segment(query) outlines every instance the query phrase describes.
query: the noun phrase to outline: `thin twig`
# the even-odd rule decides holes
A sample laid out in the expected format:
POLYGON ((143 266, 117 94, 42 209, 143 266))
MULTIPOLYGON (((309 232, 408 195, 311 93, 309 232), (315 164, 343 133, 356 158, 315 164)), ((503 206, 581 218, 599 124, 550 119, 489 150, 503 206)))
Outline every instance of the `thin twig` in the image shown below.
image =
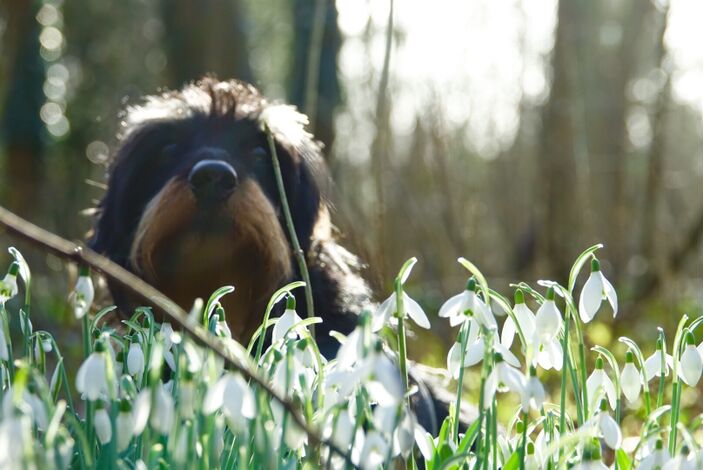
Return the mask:
POLYGON ((306 435, 313 445, 323 445, 344 458, 349 466, 357 467, 351 462, 349 455, 334 444, 323 438, 318 432, 308 425, 296 411, 291 402, 274 390, 265 378, 237 358, 219 341, 196 322, 189 322, 185 311, 159 291, 122 267, 103 256, 84 246, 76 244, 43 229, 21 218, 15 214, 0 206, 0 226, 4 226, 8 232, 31 243, 44 251, 78 264, 88 266, 118 284, 136 297, 164 314, 174 323, 181 327, 193 340, 217 354, 232 368, 254 383, 267 394, 282 405, 306 435))

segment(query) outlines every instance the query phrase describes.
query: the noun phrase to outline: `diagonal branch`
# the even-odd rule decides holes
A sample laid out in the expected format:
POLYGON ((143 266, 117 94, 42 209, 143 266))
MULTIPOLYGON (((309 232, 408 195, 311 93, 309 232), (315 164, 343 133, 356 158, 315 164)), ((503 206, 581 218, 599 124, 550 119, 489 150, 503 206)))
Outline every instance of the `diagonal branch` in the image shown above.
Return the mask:
POLYGON ((115 282, 137 297, 164 314, 174 323, 181 327, 193 340, 222 357, 229 366, 253 382, 275 400, 279 402, 308 437, 309 441, 314 445, 323 445, 344 458, 348 465, 355 467, 348 454, 332 443, 321 436, 318 431, 309 426, 294 408, 290 401, 275 391, 269 384, 267 380, 254 370, 197 323, 189 322, 185 311, 159 291, 136 276, 107 258, 84 246, 76 244, 43 229, 21 218, 0 205, 0 226, 4 226, 9 233, 27 241, 44 251, 78 264, 88 266, 115 282))

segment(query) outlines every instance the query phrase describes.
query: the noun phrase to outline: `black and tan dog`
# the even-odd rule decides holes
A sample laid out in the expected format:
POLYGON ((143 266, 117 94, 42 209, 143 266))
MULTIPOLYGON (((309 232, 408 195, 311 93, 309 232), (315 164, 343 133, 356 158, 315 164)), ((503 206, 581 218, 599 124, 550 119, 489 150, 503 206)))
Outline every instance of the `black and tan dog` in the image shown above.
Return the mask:
MULTIPOLYGON (((313 287, 315 312, 325 320, 319 327, 320 348, 330 356, 336 343, 327 333, 332 329, 348 334, 356 324, 356 314, 369 303, 369 290, 357 272, 358 260, 332 239, 326 194, 328 181, 320 146, 304 128, 307 119, 289 106, 268 103, 253 86, 237 81, 222 82, 208 78, 177 91, 147 98, 143 104, 127 109, 119 142, 109 174, 108 189, 101 202, 92 248, 148 281, 187 310, 196 297, 206 298, 222 285, 236 285, 236 292, 222 300, 233 337, 245 343, 260 324, 266 304, 275 290, 293 279, 300 279, 284 222, 266 137, 261 127, 265 119, 273 134, 298 238, 307 258, 313 287)), ((109 286, 118 306, 130 308, 130 300, 117 286, 109 286)), ((298 299, 299 310, 305 318, 305 301, 298 299)))
MULTIPOLYGON (((319 145, 305 129, 306 118, 289 106, 268 103, 253 86, 237 81, 221 82, 208 77, 181 90, 147 98, 143 104, 127 109, 118 147, 109 172, 108 189, 101 202, 91 247, 154 285, 187 310, 196 297, 206 298, 222 285, 236 285, 236 292, 222 300, 233 336, 245 344, 261 322, 267 301, 276 289, 299 277, 285 223, 263 123, 272 131, 296 231, 309 266, 316 315, 323 318, 315 338, 324 356, 333 358, 339 343, 328 334, 331 329, 347 334, 357 325, 357 315, 371 304, 369 288, 358 274, 358 260, 332 238, 326 191, 329 181, 319 145)), ((434 399, 442 390, 429 394, 421 379, 416 380, 422 389, 415 408, 423 425, 432 432, 447 411, 447 401, 434 399)), ((135 306, 118 286, 110 285, 115 304, 128 311, 135 306)), ((300 315, 306 315, 302 291, 297 303, 300 315)))

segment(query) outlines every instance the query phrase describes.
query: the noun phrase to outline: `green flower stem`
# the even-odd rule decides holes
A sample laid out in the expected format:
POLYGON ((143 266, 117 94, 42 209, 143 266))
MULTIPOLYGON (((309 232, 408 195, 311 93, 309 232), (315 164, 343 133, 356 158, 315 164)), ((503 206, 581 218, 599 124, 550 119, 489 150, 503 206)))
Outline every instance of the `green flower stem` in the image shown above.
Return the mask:
MULTIPOLYGON (((5 308, 4 302, 3 304, 0 304, 0 319, 1 323, 0 326, 3 330, 7 347, 8 358, 7 365, 9 373, 9 383, 11 384, 15 375, 13 351, 11 338, 9 328, 9 314, 5 308)), ((2 385, 0 382, 0 386, 2 385)))
POLYGON ((685 326, 688 320, 688 317, 685 313, 679 322, 673 345, 672 355, 673 359, 673 366, 672 370, 673 376, 672 403, 669 442, 668 449, 671 455, 675 455, 677 439, 677 424, 679 420, 681 385, 679 376, 680 358, 683 344, 687 335, 687 330, 685 326))
MULTIPOLYGON (((564 322, 564 330, 562 346, 563 350, 563 361, 561 378, 560 401, 560 411, 559 432, 561 438, 566 430, 566 399, 567 377, 568 369, 572 370, 569 364, 569 335, 570 317, 569 313, 566 312, 564 322)), ((560 454, 563 452, 560 449, 560 454)))
MULTIPOLYGON (((274 170, 277 188, 280 196, 286 224, 293 248, 294 255, 302 278, 305 283, 306 312, 308 318, 314 317, 314 306, 310 276, 308 271, 304 252, 301 247, 296 233, 294 224, 284 185, 279 161, 273 135, 270 129, 266 125, 265 130, 267 137, 274 170)), ((315 339, 315 326, 311 324, 310 329, 311 336, 315 339)))
MULTIPOLYGON (((93 460, 94 444, 95 437, 94 436, 94 428, 93 421, 95 409, 95 404, 90 400, 86 400, 86 432, 88 447, 91 453, 90 460, 93 460)), ((84 361, 88 358, 91 353, 91 340, 90 335, 91 335, 88 318, 87 314, 82 317, 82 331, 83 351, 84 361)))
POLYGON ((396 306, 396 310, 395 314, 398 321, 397 329, 399 356, 399 365, 403 383, 404 393, 408 390, 408 382, 407 359, 406 342, 404 320, 404 316, 403 293, 401 280, 397 279, 395 283, 396 306))
POLYGON ((466 346, 468 339, 468 334, 470 325, 469 321, 465 321, 461 327, 460 336, 460 346, 461 350, 460 359, 460 365, 455 404, 454 422, 453 423, 454 427, 453 434, 456 444, 459 444, 459 423, 463 384, 465 358, 466 346))
POLYGON ((497 470, 497 450, 498 446, 497 437, 497 405, 496 394, 493 399, 492 408, 491 418, 492 432, 492 456, 493 470, 497 470))
MULTIPOLYGON (((286 379, 285 390, 288 391, 291 385, 291 375, 293 367, 293 345, 291 344, 292 340, 289 340, 286 346, 286 379)), ((285 455, 285 446, 286 448, 285 440, 286 430, 288 422, 288 412, 284 411, 281 432, 281 439, 279 447, 279 459, 278 461, 280 465, 283 463, 285 455)))
MULTIPOLYGON (((582 403, 582 421, 589 415, 589 402, 586 385, 587 379, 587 372, 584 336, 579 318, 575 316, 576 336, 577 336, 580 365, 579 363, 582 403)), ((582 424, 583 421, 579 423, 582 424)))
POLYGON ((520 470, 525 470, 526 451, 527 443, 528 414, 527 412, 523 412, 523 425, 521 446, 520 453, 520 470))

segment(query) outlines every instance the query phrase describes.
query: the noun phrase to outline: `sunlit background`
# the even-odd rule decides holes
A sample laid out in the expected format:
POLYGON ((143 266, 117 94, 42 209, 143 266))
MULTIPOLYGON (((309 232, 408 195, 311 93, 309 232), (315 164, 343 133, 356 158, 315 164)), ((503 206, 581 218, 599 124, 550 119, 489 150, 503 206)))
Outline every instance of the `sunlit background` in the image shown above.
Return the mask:
MULTIPOLYGON (((479 0, 397 1, 394 9, 388 77, 383 72, 389 20, 389 0, 326 0, 322 41, 311 44, 316 0, 281 2, 261 0, 121 0, 77 1, 4 1, 0 7, 0 204, 70 239, 83 240, 91 225, 85 213, 101 195, 107 161, 124 105, 165 87, 174 87, 209 72, 254 81, 271 99, 292 102, 315 117, 311 128, 327 147, 327 158, 335 182, 335 218, 344 243, 370 265, 365 274, 380 296, 388 290, 395 271, 410 255, 421 258, 408 289, 432 313, 445 297, 463 287, 466 275, 455 261, 459 255, 474 261, 487 275, 494 288, 510 296, 509 282, 547 278, 565 281, 572 261, 584 247, 603 241, 603 269, 619 290, 622 308, 614 328, 596 322, 587 333, 606 343, 625 331, 639 339, 654 338, 657 324, 671 329, 681 313, 701 313, 702 279, 702 57, 704 4, 698 0, 503 1, 479 0), (310 86, 308 64, 312 53, 321 55, 317 83, 310 86)), ((23 246, 37 273, 35 324, 72 324, 62 308, 68 293, 66 267, 58 260, 23 246)), ((415 355, 441 361, 449 344, 447 326, 436 320, 432 341, 414 345, 415 355)), ((17 243, 0 235, 0 246, 17 243)), ((0 253, 0 267, 8 264, 9 256, 0 253)))

